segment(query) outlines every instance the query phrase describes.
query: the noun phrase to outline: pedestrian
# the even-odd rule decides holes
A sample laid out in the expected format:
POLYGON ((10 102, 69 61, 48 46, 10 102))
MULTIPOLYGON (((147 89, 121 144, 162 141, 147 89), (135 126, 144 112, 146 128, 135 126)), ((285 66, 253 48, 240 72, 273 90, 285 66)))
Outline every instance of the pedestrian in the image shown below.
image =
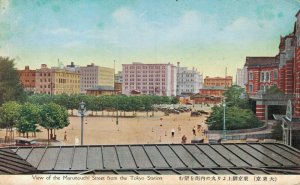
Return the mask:
POLYGON ((184 134, 182 137, 182 142, 180 143, 185 144, 187 140, 187 138, 184 134))
POLYGON ((192 132, 193 130, 193 135, 197 136, 196 135, 196 130, 195 125, 193 129, 192 132))
POLYGON ((64 137, 64 141, 67 141, 67 132, 65 131, 64 137))
POLYGON ((174 137, 175 133, 175 129, 172 128, 171 131, 171 136, 174 137))

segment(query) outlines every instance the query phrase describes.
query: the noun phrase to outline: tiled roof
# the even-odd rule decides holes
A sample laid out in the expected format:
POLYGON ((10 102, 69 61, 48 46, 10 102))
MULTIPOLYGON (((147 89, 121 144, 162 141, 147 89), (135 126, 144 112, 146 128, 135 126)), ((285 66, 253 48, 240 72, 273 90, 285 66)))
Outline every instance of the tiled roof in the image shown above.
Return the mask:
POLYGON ((12 150, 8 148, 0 148, 0 174, 21 174, 32 173, 36 171, 36 170, 31 164, 26 161, 26 159, 22 158, 12 150))
POLYGON ((246 57, 245 67, 246 66, 250 67, 257 66, 273 66, 278 65, 278 63, 276 59, 276 57, 246 57))
POLYGON ((67 146, 33 147, 25 147, 6 149, 25 160, 38 171, 31 173, 57 173, 70 174, 74 173, 117 174, 221 174, 268 174, 285 173, 289 174, 293 173, 300 174, 300 152, 293 148, 284 145, 271 143, 247 143, 231 144, 226 144, 161 144, 157 145, 153 144, 141 145, 101 145, 79 146, 67 146))

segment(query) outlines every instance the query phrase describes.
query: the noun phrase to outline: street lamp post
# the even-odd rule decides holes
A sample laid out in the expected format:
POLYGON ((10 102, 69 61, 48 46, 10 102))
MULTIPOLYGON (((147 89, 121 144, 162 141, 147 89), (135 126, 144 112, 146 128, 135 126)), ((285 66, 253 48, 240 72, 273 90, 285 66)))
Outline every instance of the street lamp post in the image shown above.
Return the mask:
POLYGON ((81 145, 83 145, 83 123, 86 110, 86 107, 84 102, 82 101, 83 102, 79 103, 79 106, 78 111, 81 117, 81 145))
POLYGON ((118 126, 118 130, 119 132, 119 128, 118 121, 119 123, 118 116, 119 118, 118 113, 118 101, 117 104, 117 111, 116 124, 118 126))
POLYGON ((225 110, 226 112, 226 103, 224 99, 223 107, 224 109, 223 114, 224 112, 223 117, 223 139, 226 140, 226 119, 225 112, 226 114, 225 110))

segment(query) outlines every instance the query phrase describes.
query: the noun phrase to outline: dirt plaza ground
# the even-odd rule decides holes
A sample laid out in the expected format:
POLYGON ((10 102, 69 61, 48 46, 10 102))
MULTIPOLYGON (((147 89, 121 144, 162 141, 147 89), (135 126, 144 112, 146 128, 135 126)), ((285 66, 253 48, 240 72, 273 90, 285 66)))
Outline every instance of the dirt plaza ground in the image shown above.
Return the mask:
MULTIPOLYGON (((84 145, 109 144, 162 144, 181 143, 181 139, 184 134, 187 138, 187 143, 190 143, 192 139, 199 137, 203 137, 202 131, 196 132, 196 136, 193 135, 193 128, 200 124, 203 129, 208 129, 205 123, 206 115, 203 115, 199 117, 191 117, 189 112, 185 112, 178 114, 170 114, 169 116, 165 116, 163 112, 154 112, 154 116, 150 117, 151 113, 150 111, 148 117, 145 112, 138 112, 136 117, 119 117, 119 124, 116 126, 116 117, 107 117, 108 112, 104 112, 104 117, 92 116, 84 117, 84 145), (174 138, 171 135, 171 129, 175 130, 174 138)), ((80 144, 81 132, 81 117, 75 116, 70 118, 70 125, 67 127, 56 131, 56 142, 51 142, 51 145, 69 145, 80 144), (67 140, 64 140, 65 131, 66 133, 67 140)), ((47 131, 41 128, 42 132, 37 132, 35 139, 40 140, 47 140, 47 131)), ((5 129, 0 130, 0 138, 4 138, 5 134, 5 129)), ((125 116, 132 116, 132 112, 127 112, 125 116)), ((203 110, 209 111, 211 109, 207 107, 203 110)), ((15 137, 19 137, 17 133, 14 133, 15 137)), ((98 115, 102 115, 102 112, 98 112, 98 115)), ((112 116, 112 112, 110 112, 110 116, 112 116)), ((77 112, 73 113, 77 115, 77 112)), ((30 133, 29 136, 32 138, 30 133)))

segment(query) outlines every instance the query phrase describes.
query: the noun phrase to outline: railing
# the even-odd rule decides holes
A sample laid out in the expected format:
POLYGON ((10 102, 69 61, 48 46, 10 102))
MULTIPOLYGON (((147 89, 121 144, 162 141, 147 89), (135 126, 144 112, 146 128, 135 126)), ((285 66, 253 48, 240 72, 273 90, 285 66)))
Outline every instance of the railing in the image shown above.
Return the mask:
POLYGON ((253 99, 257 99, 272 100, 291 100, 295 99, 295 95, 293 94, 267 94, 259 92, 255 95, 251 95, 250 98, 253 99))

